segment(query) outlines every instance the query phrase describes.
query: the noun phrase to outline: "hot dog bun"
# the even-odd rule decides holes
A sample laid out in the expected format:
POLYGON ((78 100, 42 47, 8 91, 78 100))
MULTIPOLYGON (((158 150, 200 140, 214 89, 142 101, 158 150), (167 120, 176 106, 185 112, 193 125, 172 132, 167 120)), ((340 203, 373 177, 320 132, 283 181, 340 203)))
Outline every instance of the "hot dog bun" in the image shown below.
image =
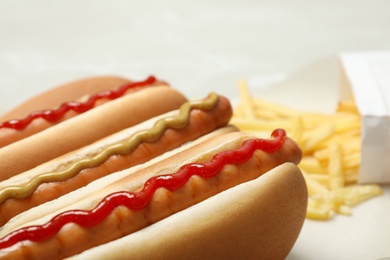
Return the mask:
POLYGON ((128 259, 284 259, 292 248, 300 232, 306 213, 307 194, 305 182, 299 169, 293 163, 284 163, 254 180, 239 185, 223 192, 130 235, 86 251, 69 259, 122 259, 124 255, 128 259))
POLYGON ((126 79, 117 77, 98 77, 83 79, 66 84, 43 93, 26 101, 1 117, 0 118, 0 148, 8 145, 49 128, 62 122, 110 101, 139 90, 142 88, 166 84, 157 80, 155 77, 151 76, 143 81, 131 82, 126 79))
POLYGON ((158 86, 160 87, 147 88, 122 97, 72 118, 36 134, 19 141, 11 144, 0 149, 0 156, 2 159, 2 164, 0 164, 0 180, 4 180, 64 154, 89 144, 99 139, 144 121, 145 120, 163 113, 176 109, 187 100, 181 93, 167 86, 158 86), (150 104, 159 104, 155 106, 150 106, 150 104))
MULTIPOLYGON (((144 208, 133 210, 121 206, 117 207, 106 217, 91 227, 84 227, 70 223, 60 229, 58 234, 41 242, 24 241, 2 250, 3 257, 27 257, 43 255, 52 259, 61 258, 81 252, 91 247, 111 241, 132 233, 179 211, 183 210, 224 190, 229 189, 241 183, 255 179, 260 175, 286 162, 298 163, 301 157, 301 151, 291 139, 284 139, 282 131, 277 131, 275 136, 269 141, 260 140, 256 142, 272 150, 274 146, 279 148, 272 152, 266 152, 256 149, 250 158, 240 155, 233 151, 254 137, 240 132, 235 132, 222 135, 200 143, 154 164, 143 165, 141 169, 133 173, 131 169, 119 172, 100 179, 92 183, 85 188, 68 194, 53 202, 61 205, 60 201, 65 200, 68 204, 62 208, 53 212, 50 204, 44 204, 36 208, 41 214, 48 215, 26 223, 21 223, 18 227, 44 224, 56 215, 69 213, 59 213, 72 209, 92 209, 109 194, 115 194, 120 191, 137 191, 143 186, 145 181, 154 176, 179 171, 182 165, 195 162, 197 170, 199 163, 207 163, 216 153, 218 158, 223 157, 221 153, 227 149, 232 151, 227 153, 231 161, 212 177, 203 178, 195 175, 172 192, 165 189, 157 189, 151 200, 144 208), (246 157, 245 161, 233 163, 238 158, 246 157), (72 201, 76 202, 69 205, 72 201)), ((294 231, 285 247, 291 246, 291 240, 297 236, 297 226, 305 219, 301 211, 305 206, 304 202, 293 218, 286 218, 286 222, 292 221, 292 230, 294 231)), ((298 185, 298 201, 302 201, 307 193, 303 185, 298 185)), ((281 203, 286 197, 285 193, 278 191, 280 198, 274 200, 281 203)), ((10 240, 10 235, 0 240, 0 247, 10 240)), ((284 213, 281 208, 276 207, 275 213, 284 213)), ((34 232, 27 227, 29 236, 33 236, 34 232)), ((273 198, 263 197, 262 201, 273 200, 273 198)), ((296 208, 294 199, 290 209, 296 208)), ((279 218, 273 215, 263 219, 279 218)), ((17 236, 21 234, 20 230, 13 234, 17 236)), ((91 225, 91 220, 89 220, 87 226, 91 225)), ((285 207, 288 202, 284 202, 285 207)))

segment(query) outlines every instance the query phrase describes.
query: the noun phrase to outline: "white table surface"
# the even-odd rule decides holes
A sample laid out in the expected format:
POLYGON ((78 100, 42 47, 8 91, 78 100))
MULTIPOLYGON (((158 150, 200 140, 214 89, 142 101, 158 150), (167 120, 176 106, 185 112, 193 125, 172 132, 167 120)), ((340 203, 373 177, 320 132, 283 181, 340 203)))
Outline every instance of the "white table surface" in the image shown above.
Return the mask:
MULTIPOLYGON (((335 57, 339 52, 384 50, 390 48, 390 0, 321 1, 298 0, 258 1, 248 0, 238 1, 207 0, 189 2, 181 1, 94 1, 90 0, 74 1, 38 1, 16 0, 12 1, 0 1, 0 113, 33 95, 69 80, 95 75, 114 74, 141 80, 151 74, 166 80, 189 97, 203 97, 212 89, 233 99, 237 97, 236 83, 238 79, 246 79, 255 94, 305 106, 318 110, 329 109, 337 96, 336 79, 323 74, 323 82, 304 89, 299 84, 281 88, 272 84, 299 73, 303 69, 308 76, 312 66, 319 67, 324 66, 333 72, 338 69, 335 57)), ((354 208, 352 217, 338 216, 330 222, 306 221, 301 234, 288 259, 379 259, 390 255, 390 189, 384 186, 385 195, 354 208)))

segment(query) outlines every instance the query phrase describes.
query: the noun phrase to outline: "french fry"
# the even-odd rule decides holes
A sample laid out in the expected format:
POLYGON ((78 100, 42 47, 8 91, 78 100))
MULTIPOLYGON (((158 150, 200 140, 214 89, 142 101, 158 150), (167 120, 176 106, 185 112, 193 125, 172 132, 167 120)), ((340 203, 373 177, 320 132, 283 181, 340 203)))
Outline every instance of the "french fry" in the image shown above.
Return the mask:
POLYGON ((304 156, 301 161, 299 165, 300 168, 309 173, 326 174, 328 173, 328 170, 326 166, 320 164, 320 163, 315 157, 311 156, 304 156))
POLYGON ((328 190, 326 186, 327 185, 325 185, 319 181, 313 178, 312 178, 311 174, 303 173, 304 177, 308 187, 308 193, 310 196, 316 194, 321 194, 327 192, 328 190))
POLYGON ((292 121, 293 127, 291 131, 291 138, 295 140, 298 144, 301 144, 303 141, 303 136, 304 128, 301 116, 296 116, 295 118, 294 116, 292 121))
POLYGON ((325 122, 320 125, 316 128, 312 130, 306 130, 303 135, 301 146, 304 154, 308 154, 313 152, 316 150, 326 147, 326 145, 330 138, 335 134, 335 130, 332 124, 325 122))
POLYGON ((342 163, 343 155, 341 149, 341 148, 338 144, 334 143, 333 143, 329 145, 329 162, 328 166, 329 180, 329 189, 332 190, 336 190, 340 188, 344 187, 343 161, 342 163))
POLYGON ((252 98, 249 92, 248 87, 245 81, 241 80, 238 83, 239 91, 240 89, 241 99, 243 100, 242 105, 243 103, 243 112, 245 116, 245 117, 254 119, 255 118, 256 118, 255 114, 254 109, 253 110, 254 105, 252 101, 252 98))
POLYGON ((338 205, 338 207, 335 207, 334 210, 336 213, 344 215, 349 216, 352 214, 352 207, 345 205, 338 205))
POLYGON ((355 185, 351 186, 345 187, 339 189, 322 193, 313 194, 312 199, 318 201, 329 203, 335 203, 342 204, 350 206, 354 206, 362 202, 371 198, 382 194, 381 188, 377 185, 355 185))
POLYGON ((342 101, 339 101, 336 111, 337 112, 346 112, 355 114, 359 114, 359 112, 355 102, 351 100, 346 101, 346 100, 342 101))
POLYGON ((308 206, 306 214, 306 217, 311 219, 318 220, 327 220, 331 218, 333 211, 333 205, 329 203, 319 203, 309 198, 308 202, 308 206))
POLYGON ((271 131, 275 129, 276 128, 282 128, 286 129, 287 132, 291 128, 291 124, 289 121, 283 120, 276 120, 272 121, 261 119, 253 119, 238 117, 233 117, 230 123, 239 126, 240 128, 241 129, 245 131, 249 130, 262 131, 271 131))
POLYGON ((290 137, 296 141, 301 148, 304 156, 298 166, 303 172, 308 188, 309 198, 307 212, 307 218, 318 220, 328 220, 336 214, 352 215, 352 207, 368 199, 382 194, 381 188, 376 185, 357 185, 358 173, 360 165, 361 147, 361 118, 356 105, 353 101, 345 101, 339 102, 335 112, 331 114, 324 114, 316 112, 302 111, 283 105, 271 102, 252 96, 245 81, 239 81, 238 86, 241 98, 240 103, 236 106, 231 122, 242 130, 257 134, 271 131, 277 128, 283 128, 288 132, 290 137))
MULTIPOLYGON (((313 188, 316 190, 320 190, 323 192, 325 192, 326 191, 328 186, 329 186, 329 177, 327 174, 323 174, 311 173, 310 174, 306 173, 305 175, 309 176, 304 179, 306 179, 310 178, 313 181, 315 181, 323 187, 325 189, 318 189, 316 184, 313 184, 315 183, 309 181, 307 187, 308 185, 308 189, 313 188), (312 186, 314 187, 311 187, 312 186)), ((302 168, 301 171, 303 171, 302 168)))

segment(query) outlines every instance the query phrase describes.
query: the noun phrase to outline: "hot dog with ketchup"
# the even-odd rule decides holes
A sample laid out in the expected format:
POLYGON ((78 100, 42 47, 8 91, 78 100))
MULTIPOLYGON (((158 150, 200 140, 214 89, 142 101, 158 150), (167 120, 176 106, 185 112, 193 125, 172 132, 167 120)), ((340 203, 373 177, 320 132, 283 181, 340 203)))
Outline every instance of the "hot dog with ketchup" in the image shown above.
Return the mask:
MULTIPOLYGON (((0 180, 4 180, 25 171, 37 166, 47 161, 96 141, 106 136, 144 121, 150 118, 178 108, 187 100, 181 93, 165 84, 152 87, 145 87, 150 85, 149 81, 145 81, 139 88, 139 83, 131 85, 131 93, 127 95, 123 95, 105 104, 89 110, 63 122, 54 125, 42 131, 16 142, 10 144, 0 149, 0 157, 3 161, 0 165, 0 180)), ((1 130, 11 130, 3 127, 1 130)))
MULTIPOLYGON (((20 214, 7 223, 0 231, 0 257, 5 258, 36 258, 47 257, 53 259, 59 259, 80 254, 80 258, 90 258, 157 257, 189 258, 197 251, 197 256, 221 257, 228 252, 250 257, 267 256, 285 257, 298 235, 305 216, 307 193, 303 178, 295 164, 301 160, 301 150, 281 129, 276 130, 270 138, 263 139, 239 132, 233 127, 219 128, 209 134, 203 133, 192 141, 139 165, 111 173, 57 199, 35 207, 20 214), (167 231, 165 223, 178 223, 180 230, 173 229, 162 235, 163 241, 153 236, 153 242, 148 242, 143 251, 141 242, 159 231, 167 231), (260 237, 274 238, 278 235, 285 235, 284 239, 270 243, 260 237), (222 242, 215 246, 205 243, 209 238, 222 242), (185 234, 191 237, 191 241, 186 241, 185 237, 177 238, 185 234), (219 212, 224 212, 230 216, 227 220, 219 212), (265 244, 256 244, 255 237, 265 244), (260 216, 248 216, 254 211, 260 216), (224 235, 228 235, 228 241, 223 240, 224 235), (133 246, 121 248, 128 243, 133 246), (237 196, 244 203, 238 203, 237 196), (228 203, 228 198, 232 198, 232 202, 228 203), (191 248, 196 251, 182 249, 191 248), (230 225, 224 224, 225 219, 230 225)), ((230 110, 222 109, 214 120, 230 110)), ((227 100, 212 93, 206 100, 211 96, 220 100, 227 100)), ((183 138, 179 132, 176 138, 183 138)))
POLYGON ((34 97, 29 99, 6 113, 0 116, 0 148, 27 137, 89 110, 97 106, 143 88, 155 85, 165 84, 152 76, 142 81, 132 82, 122 77, 106 76, 87 78, 75 81, 56 87, 34 97))

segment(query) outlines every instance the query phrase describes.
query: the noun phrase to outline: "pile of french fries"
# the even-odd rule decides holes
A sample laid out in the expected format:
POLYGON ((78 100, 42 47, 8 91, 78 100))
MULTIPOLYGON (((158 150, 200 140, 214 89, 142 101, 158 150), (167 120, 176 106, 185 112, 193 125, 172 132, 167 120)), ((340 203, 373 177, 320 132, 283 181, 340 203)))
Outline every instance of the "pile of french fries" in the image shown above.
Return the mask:
POLYGON ((239 81, 240 100, 234 110, 234 114, 231 122, 243 131, 250 132, 260 135, 267 133, 277 128, 282 128, 286 130, 289 137, 296 141, 303 151, 303 158, 299 166, 306 180, 309 196, 307 218, 319 220, 328 220, 336 214, 351 215, 352 207, 383 192, 378 185, 357 185, 361 148, 361 117, 353 101, 349 102, 340 102, 335 112, 331 114, 326 114, 303 111, 271 102, 252 96, 245 81, 239 81))

